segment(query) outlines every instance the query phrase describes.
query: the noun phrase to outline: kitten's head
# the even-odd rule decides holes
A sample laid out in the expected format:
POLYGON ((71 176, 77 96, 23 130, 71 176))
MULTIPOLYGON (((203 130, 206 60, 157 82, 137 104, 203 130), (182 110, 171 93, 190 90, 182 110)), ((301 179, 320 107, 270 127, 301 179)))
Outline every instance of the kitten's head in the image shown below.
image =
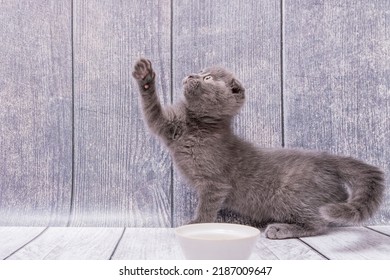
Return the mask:
POLYGON ((184 93, 189 109, 193 112, 203 116, 207 116, 219 118, 228 117, 232 117, 237 114, 244 103, 245 97, 245 90, 239 81, 234 77, 232 73, 221 67, 211 67, 203 70, 197 74, 192 74, 186 77, 183 81, 184 89, 184 93))

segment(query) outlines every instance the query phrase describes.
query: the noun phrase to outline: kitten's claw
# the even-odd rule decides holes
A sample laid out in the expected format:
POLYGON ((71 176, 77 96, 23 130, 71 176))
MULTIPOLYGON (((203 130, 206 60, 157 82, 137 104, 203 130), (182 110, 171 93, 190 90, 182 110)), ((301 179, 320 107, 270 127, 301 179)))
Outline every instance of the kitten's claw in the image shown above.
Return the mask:
POLYGON ((155 74, 152 67, 152 63, 147 59, 141 58, 141 59, 137 61, 134 67, 134 71, 132 73, 133 77, 137 80, 140 85, 141 86, 146 90, 150 88, 150 83, 154 81, 155 75, 155 74))
POLYGON ((134 67, 133 76, 135 79, 139 80, 143 80, 147 82, 151 81, 154 77, 155 74, 152 68, 151 61, 143 58, 139 60, 138 60, 134 67))

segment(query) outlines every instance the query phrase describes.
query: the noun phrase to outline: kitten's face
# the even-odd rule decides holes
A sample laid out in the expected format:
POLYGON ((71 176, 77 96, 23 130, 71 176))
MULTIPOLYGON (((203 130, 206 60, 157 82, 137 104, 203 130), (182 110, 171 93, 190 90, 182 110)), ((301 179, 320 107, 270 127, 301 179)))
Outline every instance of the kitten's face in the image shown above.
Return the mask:
POLYGON ((209 67, 197 74, 191 74, 183 80, 184 90, 184 95, 191 110, 199 113, 205 115, 213 116, 217 117, 232 116, 236 115, 243 104, 245 98, 244 89, 239 81, 234 78, 233 74, 221 67, 209 67))

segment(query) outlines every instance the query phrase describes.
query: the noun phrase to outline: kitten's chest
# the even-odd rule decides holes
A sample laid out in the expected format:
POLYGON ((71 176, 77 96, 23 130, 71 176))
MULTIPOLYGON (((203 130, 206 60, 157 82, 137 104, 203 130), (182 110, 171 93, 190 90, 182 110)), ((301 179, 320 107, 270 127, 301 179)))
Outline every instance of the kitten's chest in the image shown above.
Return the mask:
POLYGON ((211 138, 204 138, 191 136, 193 137, 187 137, 178 142, 171 151, 172 156, 176 165, 184 175, 190 178, 201 176, 211 176, 221 172, 224 164, 224 159, 223 150, 221 148, 219 139, 211 138))

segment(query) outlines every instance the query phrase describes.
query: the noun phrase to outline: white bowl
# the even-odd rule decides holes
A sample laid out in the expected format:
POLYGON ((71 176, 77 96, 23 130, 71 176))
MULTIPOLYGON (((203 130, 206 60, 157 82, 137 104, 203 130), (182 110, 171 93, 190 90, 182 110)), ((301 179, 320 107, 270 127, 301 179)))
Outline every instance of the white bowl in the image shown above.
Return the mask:
POLYGON ((178 239, 185 257, 188 259, 217 259, 221 260, 236 259, 248 259, 250 256, 259 235, 260 231, 253 227, 235 224, 219 223, 205 223, 201 224, 194 224, 182 226, 175 229, 175 233, 178 239))

